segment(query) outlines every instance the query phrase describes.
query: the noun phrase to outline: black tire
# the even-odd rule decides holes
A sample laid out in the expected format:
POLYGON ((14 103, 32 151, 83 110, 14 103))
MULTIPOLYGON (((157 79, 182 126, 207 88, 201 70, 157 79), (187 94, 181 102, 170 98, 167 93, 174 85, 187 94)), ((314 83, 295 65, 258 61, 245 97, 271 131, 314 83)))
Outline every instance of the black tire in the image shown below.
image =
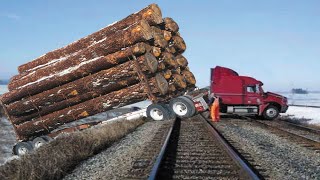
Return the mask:
POLYGON ((179 117, 184 118, 192 117, 195 114, 196 110, 193 101, 187 97, 181 96, 177 98, 171 100, 169 104, 170 109, 179 117))
POLYGON ((158 104, 152 104, 148 106, 147 109, 146 114, 147 112, 147 117, 153 120, 158 121, 166 120, 170 119, 170 114, 169 110, 164 106, 166 105, 158 104))
POLYGON ((32 141, 32 145, 33 149, 37 149, 41 146, 43 146, 43 145, 48 143, 48 141, 47 141, 42 137, 38 137, 36 138, 32 141))
POLYGON ((13 148, 13 154, 16 155, 20 156, 31 152, 33 149, 33 148, 30 142, 18 142, 13 148))
POLYGON ((160 104, 168 110, 170 119, 175 119, 176 118, 176 114, 172 111, 169 105, 170 104, 160 104))
POLYGON ((270 105, 264 110, 263 114, 263 118, 269 120, 273 120, 279 116, 279 110, 276 106, 270 105))

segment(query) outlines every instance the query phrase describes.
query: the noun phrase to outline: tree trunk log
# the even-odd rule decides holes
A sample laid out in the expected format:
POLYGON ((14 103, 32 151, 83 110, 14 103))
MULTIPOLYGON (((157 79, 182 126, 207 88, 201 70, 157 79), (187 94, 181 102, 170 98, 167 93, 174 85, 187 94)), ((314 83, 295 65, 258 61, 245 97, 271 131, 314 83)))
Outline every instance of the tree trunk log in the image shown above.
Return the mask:
POLYGON ((191 86, 196 84, 196 80, 194 75, 191 71, 187 70, 183 70, 181 73, 182 75, 185 79, 189 87, 190 84, 191 86))
POLYGON ((33 71, 40 66, 55 60, 55 59, 59 59, 68 56, 69 54, 77 52, 84 48, 85 48, 101 40, 111 34, 117 32, 115 31, 121 30, 139 21, 144 19, 151 25, 155 25, 159 24, 163 22, 162 18, 162 14, 160 9, 157 4, 152 4, 147 7, 136 13, 132 14, 125 18, 106 27, 94 33, 75 42, 64 47, 50 52, 30 62, 20 66, 18 69, 20 73, 28 71, 33 71))
MULTIPOLYGON (((116 107, 119 107, 138 102, 147 99, 147 95, 144 91, 144 86, 140 83, 135 85, 116 91, 110 93, 90 100, 71 107, 67 108, 28 122, 16 126, 16 132, 20 140, 28 140, 29 137, 34 136, 48 134, 53 130, 58 127, 66 123, 72 122, 95 114, 109 110, 116 107)), ((149 84, 152 90, 152 93, 159 93, 159 84, 164 84, 165 80, 162 76, 158 75, 157 76, 149 80, 149 84)))
POLYGON ((171 18, 167 17, 163 19, 163 23, 160 25, 161 29, 166 30, 171 32, 176 33, 179 31, 179 27, 178 24, 171 18))
POLYGON ((185 42, 182 37, 181 37, 177 35, 173 36, 171 41, 169 42, 171 42, 171 46, 175 48, 176 52, 177 53, 181 54, 186 50, 186 46, 185 42))
POLYGON ((46 79, 42 81, 36 82, 31 86, 20 89, 14 90, 4 94, 1 96, 1 100, 6 104, 19 100, 24 97, 33 95, 41 92, 45 90, 50 89, 82 77, 91 73, 97 72, 102 69, 110 68, 118 64, 123 62, 128 61, 128 57, 132 55, 132 53, 138 55, 144 53, 148 49, 158 53, 158 49, 150 46, 144 43, 140 43, 135 45, 131 48, 127 48, 118 52, 100 58, 90 63, 85 64, 80 68, 65 74, 58 76, 46 79))
POLYGON ((186 58, 182 55, 181 54, 176 56, 175 55, 175 60, 180 68, 183 69, 184 69, 188 66, 188 62, 186 58))
MULTIPOLYGON (((73 81, 62 86, 57 87, 44 92, 13 103, 6 106, 8 113, 14 116, 20 116, 11 121, 15 124, 18 124, 35 117, 44 115, 73 105, 76 103, 82 102, 92 98, 112 92, 134 84, 138 83, 139 81, 133 61, 129 61, 127 62, 106 70, 101 71, 92 75, 73 81), (69 98, 74 98, 77 100, 68 102, 69 98)), ((136 58, 143 72, 149 74, 155 73, 157 69, 157 59, 149 53, 136 58)))
POLYGON ((55 74, 63 74, 67 73, 75 68, 96 60, 108 54, 118 51, 122 48, 132 45, 138 42, 146 41, 152 38, 152 31, 150 26, 144 21, 141 21, 136 24, 131 26, 123 31, 119 31, 109 36, 102 41, 91 46, 87 48, 80 53, 76 55, 46 67, 39 69, 33 73, 27 74, 26 78, 15 81, 10 82, 8 86, 9 90, 20 89, 27 86, 33 82, 48 78, 49 77, 55 76, 55 74), (66 67, 71 67, 67 69, 66 67))

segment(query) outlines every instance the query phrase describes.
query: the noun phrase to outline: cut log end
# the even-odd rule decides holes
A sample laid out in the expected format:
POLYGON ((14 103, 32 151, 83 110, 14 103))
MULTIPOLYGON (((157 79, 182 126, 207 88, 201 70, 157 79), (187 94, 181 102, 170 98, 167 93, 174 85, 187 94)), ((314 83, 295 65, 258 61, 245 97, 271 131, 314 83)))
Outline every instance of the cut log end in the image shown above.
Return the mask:
POLYGON ((155 57, 159 57, 161 54, 161 48, 157 47, 152 47, 152 53, 155 57))
POLYGON ((182 76, 178 74, 173 74, 173 81, 175 85, 178 89, 185 89, 187 86, 187 84, 183 76, 182 76))
POLYGON ((163 33, 164 38, 166 41, 170 41, 172 37, 172 36, 171 32, 164 30, 163 33))
POLYGON ((180 67, 184 68, 188 66, 188 62, 186 58, 182 55, 177 55, 175 58, 175 59, 179 66, 180 67))
POLYGON ((172 93, 176 91, 177 90, 174 84, 169 84, 168 91, 168 93, 172 93))
POLYGON ((174 57, 171 53, 165 52, 162 53, 162 58, 165 63, 166 64, 174 68, 177 68, 178 66, 177 62, 175 61, 174 57))
POLYGON ((144 20, 143 20, 141 21, 140 21, 136 27, 132 30, 132 34, 133 33, 141 32, 142 33, 144 38, 147 40, 149 40, 153 38, 153 32, 149 24, 144 20))
POLYGON ((164 71, 166 68, 165 63, 162 61, 158 63, 158 70, 160 71, 164 71))
POLYGON ((172 71, 168 69, 164 71, 163 70, 162 74, 164 77, 164 78, 168 80, 169 79, 172 77, 172 71))
POLYGON ((195 85, 196 84, 196 80, 194 74, 188 70, 184 70, 183 72, 182 70, 182 74, 185 79, 186 80, 188 84, 195 85))
POLYGON ((158 67, 158 62, 156 58, 151 53, 147 52, 144 56, 146 64, 146 65, 151 73, 155 73, 157 71, 158 67))
POLYGON ((154 39, 154 44, 156 47, 160 47, 163 48, 169 45, 168 44, 168 43, 165 39, 162 34, 155 34, 153 35, 154 39))
POLYGON ((159 24, 163 22, 161 9, 160 8, 157 4, 152 4, 150 5, 149 5, 147 9, 149 9, 144 13, 142 14, 144 15, 142 15, 144 19, 148 20, 149 23, 153 25, 159 24))
POLYGON ((142 54, 146 52, 146 44, 144 43, 138 43, 136 44, 135 44, 132 50, 133 52, 133 54, 140 55, 138 54, 142 54))
POLYGON ((179 52, 182 53, 186 50, 186 44, 182 37, 178 36, 173 36, 172 39, 174 48, 179 52))
POLYGON ((179 27, 178 24, 171 18, 167 17, 163 19, 164 23, 165 30, 175 33, 179 31, 179 27))
POLYGON ((168 91, 168 86, 169 86, 167 81, 166 80, 162 75, 158 73, 155 77, 156 81, 156 85, 159 91, 162 95, 165 95, 168 91))

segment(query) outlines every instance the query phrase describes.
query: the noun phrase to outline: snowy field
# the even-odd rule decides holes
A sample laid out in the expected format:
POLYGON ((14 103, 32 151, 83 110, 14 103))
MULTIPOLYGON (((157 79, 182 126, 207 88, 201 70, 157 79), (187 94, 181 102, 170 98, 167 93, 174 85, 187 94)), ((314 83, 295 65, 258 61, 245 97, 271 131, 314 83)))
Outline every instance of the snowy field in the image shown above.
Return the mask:
MULTIPOLYGON (((319 125, 320 127, 320 108, 305 107, 289 106, 289 107, 288 111, 284 114, 280 114, 283 116, 287 116, 291 118, 298 119, 303 119, 310 124, 319 125)), ((290 105, 309 106, 320 106, 320 93, 299 94, 285 93, 280 93, 283 95, 287 97, 290 105)))

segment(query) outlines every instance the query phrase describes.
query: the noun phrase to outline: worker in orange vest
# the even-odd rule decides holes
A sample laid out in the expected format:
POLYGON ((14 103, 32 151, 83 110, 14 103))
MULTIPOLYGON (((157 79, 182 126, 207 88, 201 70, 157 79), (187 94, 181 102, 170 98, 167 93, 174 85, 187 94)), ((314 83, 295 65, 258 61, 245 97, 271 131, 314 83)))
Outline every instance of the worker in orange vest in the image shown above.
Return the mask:
POLYGON ((220 111, 219 101, 219 97, 215 96, 213 92, 211 95, 210 103, 211 101, 210 114, 211 118, 213 122, 218 122, 220 119, 220 114, 219 109, 220 111))

